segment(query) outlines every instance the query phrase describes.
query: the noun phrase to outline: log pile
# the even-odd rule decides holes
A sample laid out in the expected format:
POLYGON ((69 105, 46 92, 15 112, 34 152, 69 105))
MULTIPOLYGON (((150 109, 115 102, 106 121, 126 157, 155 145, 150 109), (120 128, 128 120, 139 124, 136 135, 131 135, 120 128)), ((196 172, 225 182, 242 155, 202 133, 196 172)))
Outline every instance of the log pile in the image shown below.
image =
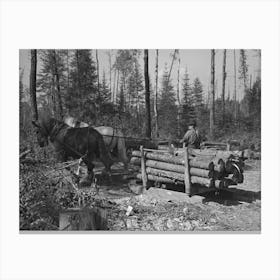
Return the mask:
POLYGON ((244 165, 242 152, 236 152, 211 150, 207 149, 203 150, 193 149, 184 149, 176 150, 173 155, 168 151, 145 149, 141 146, 140 151, 133 151, 131 161, 133 165, 141 167, 141 173, 137 174, 137 178, 142 180, 145 187, 148 181, 154 181, 162 183, 166 183, 185 184, 186 192, 189 192, 192 185, 198 184, 210 188, 227 188, 231 185, 235 185, 243 182, 244 178, 243 173, 243 169, 244 165))

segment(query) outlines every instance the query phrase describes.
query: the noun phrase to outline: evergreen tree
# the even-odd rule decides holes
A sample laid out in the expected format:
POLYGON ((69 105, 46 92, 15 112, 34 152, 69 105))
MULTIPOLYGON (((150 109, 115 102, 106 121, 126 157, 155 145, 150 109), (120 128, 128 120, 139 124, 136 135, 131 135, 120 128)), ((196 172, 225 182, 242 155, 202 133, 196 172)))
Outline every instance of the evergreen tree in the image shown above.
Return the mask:
MULTIPOLYGON (((114 62, 113 67, 119 74, 120 76, 120 84, 122 84, 123 90, 122 94, 124 95, 124 99, 123 108, 125 111, 126 105, 126 100, 129 99, 129 93, 127 89, 128 79, 134 68, 135 63, 137 62, 137 58, 138 58, 140 54, 140 50, 133 50, 126 49, 122 50, 118 50, 116 54, 115 64, 114 62)), ((120 97, 116 96, 116 100, 120 97)))
POLYGON ((142 93, 144 89, 143 82, 143 76, 142 72, 140 68, 140 65, 138 61, 135 61, 134 66, 134 67, 128 78, 127 87, 127 92, 129 96, 129 107, 132 107, 134 113, 136 108, 136 113, 139 114, 141 105, 143 105, 143 97, 142 93))
POLYGON ((65 52, 62 50, 40 50, 40 59, 42 63, 41 71, 38 75, 37 84, 37 88, 43 98, 41 98, 42 101, 47 103, 50 111, 55 117, 61 117, 63 112, 63 93, 65 89, 66 85, 65 69, 64 62, 64 58, 65 52), (45 101, 42 100, 45 99, 45 101))
POLYGON ((201 112, 203 104, 203 99, 202 95, 203 91, 202 83, 200 82, 199 78, 195 78, 193 85, 192 91, 193 101, 193 105, 195 113, 194 119, 195 118, 198 125, 199 127, 200 123, 201 117, 201 112))
POLYGON ((74 56, 70 64, 71 68, 70 73, 70 84, 69 91, 66 98, 66 105, 69 112, 74 116, 82 120, 95 123, 97 116, 97 108, 96 104, 97 94, 97 79, 96 68, 91 56, 91 50, 75 50, 74 56))
POLYGON ((193 105, 194 107, 199 109, 203 104, 203 99, 202 95, 203 91, 202 83, 200 82, 199 78, 195 78, 194 82, 193 83, 192 93, 193 99, 193 105))
POLYGON ((124 102, 125 104, 124 95, 124 87, 123 82, 122 80, 120 87, 120 92, 118 102, 119 113, 122 114, 124 111, 124 102))
POLYGON ((177 123, 177 117, 176 119, 177 113, 176 98, 174 88, 171 82, 173 82, 169 78, 169 74, 166 66, 164 72, 162 79, 160 94, 161 92, 161 95, 159 103, 159 129, 164 136, 167 137, 176 137, 177 123))
POLYGON ((190 81, 187 69, 186 67, 185 73, 183 78, 182 93, 183 91, 182 107, 181 126, 181 132, 183 133, 187 130, 189 121, 192 119, 195 119, 195 99, 193 93, 193 91, 190 85, 190 81))
POLYGON ((242 101, 241 102, 241 115, 242 119, 240 122, 245 124, 245 129, 251 131, 260 131, 261 125, 261 81, 258 77, 256 81, 253 85, 252 89, 247 89, 246 93, 242 101))
POLYGON ((109 102, 111 97, 110 95, 110 91, 106 78, 105 72, 103 72, 103 75, 99 91, 100 89, 100 100, 98 100, 98 103, 102 104, 105 103, 109 102))

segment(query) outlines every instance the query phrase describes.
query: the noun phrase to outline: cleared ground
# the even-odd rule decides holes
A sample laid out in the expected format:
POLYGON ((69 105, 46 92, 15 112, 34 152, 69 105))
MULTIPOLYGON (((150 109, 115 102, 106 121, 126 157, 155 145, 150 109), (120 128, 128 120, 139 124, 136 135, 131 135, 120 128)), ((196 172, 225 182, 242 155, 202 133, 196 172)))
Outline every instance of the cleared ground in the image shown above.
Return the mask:
MULTIPOLYGON (((252 161, 246 163, 244 183, 219 193, 206 193, 202 195, 187 196, 185 193, 166 189, 151 188, 142 194, 137 194, 141 186, 131 179, 133 172, 125 176, 120 165, 116 164, 113 168, 113 174, 111 182, 101 175, 97 176, 97 188, 93 189, 87 196, 89 206, 97 206, 102 208, 107 212, 108 230, 115 231, 172 231, 181 232, 206 231, 250 231, 259 232, 261 228, 261 176, 260 161, 252 161)), ((78 199, 73 187, 75 177, 72 172, 77 170, 77 166, 71 166, 72 174, 65 167, 53 162, 32 162, 21 164, 20 181, 20 228, 28 230, 57 230, 59 226, 59 213, 64 209, 79 207, 78 199)), ((102 170, 102 166, 94 171, 102 170)))
POLYGON ((203 195, 195 195, 190 198, 183 193, 164 189, 151 188, 143 194, 137 195, 131 193, 131 188, 134 192, 138 187, 129 186, 129 183, 116 177, 115 180, 115 186, 101 186, 99 193, 100 197, 104 197, 117 204, 109 212, 109 226, 110 230, 155 231, 253 231, 261 231, 261 178, 260 161, 251 161, 246 164, 244 175, 245 179, 243 184, 231 187, 228 191, 222 191, 219 193, 208 193, 203 195), (129 216, 126 215, 126 209, 131 206, 132 210, 129 216))

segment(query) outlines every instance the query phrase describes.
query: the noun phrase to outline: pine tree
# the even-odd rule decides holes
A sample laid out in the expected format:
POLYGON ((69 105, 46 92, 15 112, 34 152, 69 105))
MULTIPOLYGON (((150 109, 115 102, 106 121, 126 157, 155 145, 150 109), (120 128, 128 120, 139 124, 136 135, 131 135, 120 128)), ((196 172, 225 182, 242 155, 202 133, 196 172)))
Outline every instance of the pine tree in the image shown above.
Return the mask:
POLYGON ((140 65, 138 61, 136 61, 135 60, 134 67, 128 78, 127 87, 127 93, 129 97, 129 107, 132 107, 134 111, 135 107, 136 107, 138 111, 139 107, 138 105, 143 102, 143 97, 140 93, 144 90, 143 81, 143 76, 142 72, 140 68, 140 65))
POLYGON ((261 81, 259 77, 258 76, 256 81, 253 85, 252 89, 248 89, 242 101, 241 102, 241 111, 243 119, 243 124, 244 122, 246 126, 245 128, 250 131, 260 131, 261 125, 261 81))
POLYGON ((124 99, 123 108, 125 111, 126 107, 126 102, 128 98, 129 100, 129 93, 127 89, 128 78, 129 78, 131 72, 133 71, 135 62, 136 62, 138 57, 140 53, 140 50, 127 50, 123 49, 125 50, 118 50, 116 54, 115 62, 113 65, 113 67, 117 73, 117 84, 116 89, 115 100, 119 99, 118 98, 119 78, 120 76, 120 84, 122 84, 123 90, 122 94, 124 95, 124 99))
POLYGON ((97 108, 96 104, 97 94, 97 79, 96 68, 91 56, 91 50, 75 50, 74 56, 70 64, 71 68, 70 73, 70 86, 69 91, 66 98, 66 105, 70 114, 82 120, 87 121, 91 123, 96 121, 97 115, 97 108))
POLYGON ((181 133, 183 133, 187 130, 188 124, 190 120, 195 118, 195 109, 194 105, 195 99, 194 101, 193 91, 190 85, 190 81, 188 72, 186 67, 185 73, 183 78, 182 93, 183 91, 182 106, 181 126, 181 133))
POLYGON ((122 80, 120 87, 120 92, 118 102, 118 106, 119 114, 122 115, 120 114, 124 113, 124 107, 125 103, 124 94, 124 85, 122 80))
POLYGON ((199 79, 198 77, 194 79, 193 85, 192 92, 194 103, 194 107, 198 108, 202 106, 203 102, 203 96, 202 98, 203 89, 202 84, 199 79))
POLYGON ((65 68, 64 63, 65 51, 61 50, 62 51, 50 50, 40 50, 40 57, 42 64, 41 70, 38 76, 38 91, 45 97, 45 101, 47 101, 48 107, 55 117, 62 118, 63 112, 63 92, 66 86, 66 77, 64 72, 65 68))
POLYGON ((98 102, 101 104, 109 102, 111 98, 110 89, 107 82, 105 72, 103 72, 102 83, 101 81, 99 92, 100 90, 100 98, 99 96, 100 100, 98 102))
POLYGON ((193 83, 192 94, 194 102, 193 107, 194 107, 195 115, 194 119, 195 118, 198 125, 200 125, 200 117, 203 104, 203 99, 202 95, 203 91, 202 83, 200 82, 199 78, 195 78, 194 82, 193 83))
POLYGON ((159 128, 162 133, 165 137, 176 137, 177 123, 177 116, 176 96, 172 82, 170 78, 169 80, 169 74, 166 66, 164 72, 162 79, 161 88, 161 95, 159 105, 159 128))

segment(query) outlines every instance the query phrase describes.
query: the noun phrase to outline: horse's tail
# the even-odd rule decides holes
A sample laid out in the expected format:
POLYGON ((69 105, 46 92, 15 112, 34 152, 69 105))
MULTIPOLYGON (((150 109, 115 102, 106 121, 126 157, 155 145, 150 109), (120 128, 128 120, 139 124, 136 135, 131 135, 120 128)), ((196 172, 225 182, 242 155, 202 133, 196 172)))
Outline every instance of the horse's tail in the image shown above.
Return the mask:
POLYGON ((98 133, 99 137, 98 138, 98 143, 99 155, 100 159, 103 163, 104 164, 107 171, 110 172, 111 165, 113 164, 113 160, 104 142, 103 137, 100 133, 98 133))

